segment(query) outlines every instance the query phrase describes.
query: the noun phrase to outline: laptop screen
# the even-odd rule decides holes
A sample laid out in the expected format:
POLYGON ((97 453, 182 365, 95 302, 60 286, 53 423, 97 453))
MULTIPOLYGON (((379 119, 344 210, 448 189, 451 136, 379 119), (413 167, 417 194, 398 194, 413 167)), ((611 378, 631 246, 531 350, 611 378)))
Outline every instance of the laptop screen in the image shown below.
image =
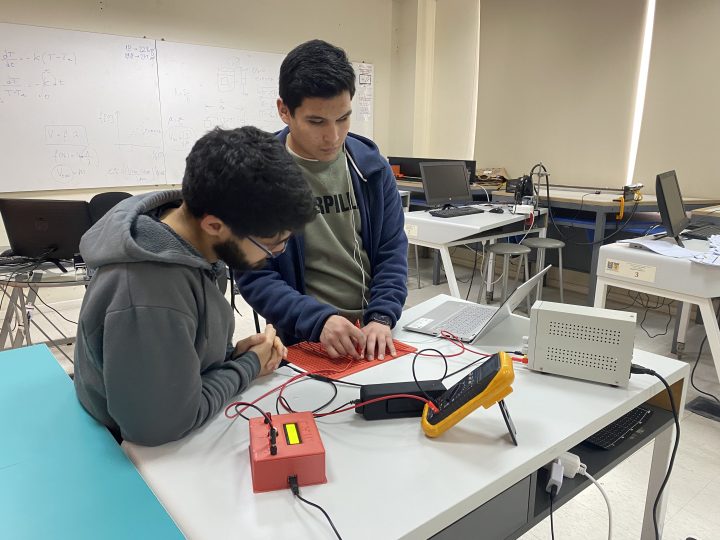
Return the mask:
POLYGON ((68 200, 25 199, 0 199, 0 213, 7 232, 10 245, 14 255, 32 258, 57 259, 68 259, 78 252, 81 237, 91 226, 88 201, 68 200))
POLYGON ((540 282, 551 267, 548 265, 534 276, 516 288, 499 307, 475 304, 471 302, 464 302, 457 300, 445 301, 433 308, 403 327, 404 329, 430 335, 440 335, 441 330, 445 330, 457 336, 460 340, 476 342, 477 338, 485 334, 504 321, 508 319, 514 310, 527 298, 530 293, 540 282))
POLYGON ((489 331, 512 314, 515 309, 525 300, 533 289, 540 283, 544 276, 552 266, 548 265, 527 281, 518 286, 499 308, 498 310, 482 329, 482 332, 476 337, 479 337, 489 331))

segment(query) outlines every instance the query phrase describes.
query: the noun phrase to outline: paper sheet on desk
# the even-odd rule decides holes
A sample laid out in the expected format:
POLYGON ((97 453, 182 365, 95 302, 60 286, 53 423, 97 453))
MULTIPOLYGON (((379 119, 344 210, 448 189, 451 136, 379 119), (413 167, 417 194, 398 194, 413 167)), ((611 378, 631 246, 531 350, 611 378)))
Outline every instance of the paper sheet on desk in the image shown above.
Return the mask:
POLYGON ((649 236, 619 241, 617 243, 626 243, 632 247, 639 248, 644 248, 662 255, 676 258, 687 259, 691 259, 699 253, 695 252, 677 245, 673 239, 664 238, 659 239, 649 236))
POLYGON ((713 235, 708 239, 709 245, 709 251, 701 253, 696 253, 692 260, 694 262, 701 264, 712 266, 720 267, 720 235, 713 235))
POLYGON ((691 261, 697 263, 706 265, 720 267, 720 254, 709 252, 705 253, 702 253, 695 256, 691 261))

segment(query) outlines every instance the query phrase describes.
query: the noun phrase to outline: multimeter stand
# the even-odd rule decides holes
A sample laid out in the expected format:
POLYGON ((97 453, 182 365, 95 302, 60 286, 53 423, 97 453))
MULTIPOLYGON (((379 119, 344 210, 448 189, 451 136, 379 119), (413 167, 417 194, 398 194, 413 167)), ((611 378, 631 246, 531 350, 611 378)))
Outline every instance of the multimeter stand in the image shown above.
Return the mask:
POLYGON ((518 444, 516 435, 517 431, 513 422, 511 418, 508 410, 504 400, 498 401, 498 405, 501 411, 504 420, 513 443, 516 447, 518 444))
POLYGON ((497 403, 500 409, 513 443, 517 446, 516 430, 503 399, 513 391, 511 385, 514 380, 514 371, 511 357, 507 353, 501 352, 492 356, 481 365, 472 371, 437 399, 438 412, 433 412, 426 404, 423 410, 421 425, 426 435, 430 437, 438 437, 465 417, 481 406, 487 409, 497 403))

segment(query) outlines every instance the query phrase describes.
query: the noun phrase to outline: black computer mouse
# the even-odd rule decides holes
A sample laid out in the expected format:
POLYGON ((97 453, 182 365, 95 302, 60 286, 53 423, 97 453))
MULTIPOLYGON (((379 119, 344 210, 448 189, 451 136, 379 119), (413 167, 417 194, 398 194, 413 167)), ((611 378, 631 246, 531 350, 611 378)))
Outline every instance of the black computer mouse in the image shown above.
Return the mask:
POLYGON ((503 208, 499 207, 495 207, 491 209, 488 211, 491 213, 504 213, 504 212, 503 208))

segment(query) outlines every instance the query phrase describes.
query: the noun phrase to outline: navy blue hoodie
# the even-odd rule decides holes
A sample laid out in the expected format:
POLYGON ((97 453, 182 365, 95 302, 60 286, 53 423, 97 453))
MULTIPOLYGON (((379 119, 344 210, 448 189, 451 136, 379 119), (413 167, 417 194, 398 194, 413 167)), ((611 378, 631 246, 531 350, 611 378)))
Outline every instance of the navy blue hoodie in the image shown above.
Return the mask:
MULTIPOLYGON (((393 326, 401 314, 407 294, 407 254, 408 242, 404 230, 404 216, 396 182, 387 160, 380 155, 377 146, 369 139, 350 133, 344 142, 354 189, 361 218, 361 233, 363 245, 371 264, 370 294, 363 323, 367 323, 370 315, 375 312, 390 316, 393 326)), ((251 307, 276 327, 284 342, 290 344, 305 340, 318 341, 325 321, 338 312, 333 306, 325 304, 306 294, 304 275, 304 238, 300 235, 291 238, 284 254, 270 261, 265 269, 241 274, 236 281, 241 293, 251 307)), ((289 129, 287 128, 276 135, 285 144, 289 129)))

